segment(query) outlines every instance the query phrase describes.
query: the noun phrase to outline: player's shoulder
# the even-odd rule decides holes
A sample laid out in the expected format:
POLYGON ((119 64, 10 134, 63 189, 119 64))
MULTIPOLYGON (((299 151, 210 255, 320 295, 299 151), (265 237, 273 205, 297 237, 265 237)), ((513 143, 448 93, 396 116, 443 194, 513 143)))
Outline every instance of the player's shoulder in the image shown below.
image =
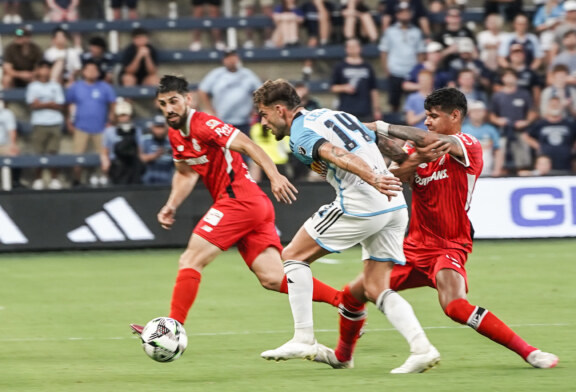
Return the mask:
POLYGON ((454 135, 452 135, 461 141, 464 145, 465 148, 473 147, 477 146, 481 148, 481 146, 477 138, 474 136, 470 134, 462 132, 459 133, 454 135))
POLYGON ((194 111, 191 117, 190 121, 190 125, 193 126, 203 128, 213 129, 225 123, 222 120, 215 116, 204 112, 198 111, 194 111))

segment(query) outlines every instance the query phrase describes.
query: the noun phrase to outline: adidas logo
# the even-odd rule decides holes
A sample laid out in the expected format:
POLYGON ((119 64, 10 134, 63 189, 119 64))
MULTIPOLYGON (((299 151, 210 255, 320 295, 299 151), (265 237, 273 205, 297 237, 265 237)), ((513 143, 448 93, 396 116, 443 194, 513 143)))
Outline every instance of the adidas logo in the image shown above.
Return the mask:
POLYGON ((29 242, 28 240, 21 231, 12 220, 0 205, 0 243, 8 245, 9 244, 25 244, 29 242))
POLYGON ((90 216, 85 219, 86 224, 66 233, 69 240, 76 243, 100 242, 114 242, 130 240, 132 241, 153 240, 155 237, 145 224, 128 203, 124 197, 117 197, 104 204, 104 210, 96 213, 90 216))

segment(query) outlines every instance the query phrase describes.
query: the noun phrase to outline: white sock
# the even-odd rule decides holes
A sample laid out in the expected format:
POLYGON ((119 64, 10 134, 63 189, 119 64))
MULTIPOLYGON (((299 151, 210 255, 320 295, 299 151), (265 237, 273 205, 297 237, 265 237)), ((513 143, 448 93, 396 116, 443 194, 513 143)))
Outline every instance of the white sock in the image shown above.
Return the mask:
POLYGON ((312 308, 313 284, 312 273, 309 264, 300 261, 290 260, 284 261, 284 269, 288 282, 288 295, 294 321, 294 325, 295 331, 293 340, 304 343, 313 343, 315 339, 313 327, 313 312, 312 308))
POLYGON ((410 346, 410 351, 414 354, 419 354, 427 352, 430 346, 430 343, 418 320, 415 315, 411 306, 407 301, 396 292, 388 288, 380 294, 375 304, 381 312, 385 314, 390 322, 404 337, 410 346))

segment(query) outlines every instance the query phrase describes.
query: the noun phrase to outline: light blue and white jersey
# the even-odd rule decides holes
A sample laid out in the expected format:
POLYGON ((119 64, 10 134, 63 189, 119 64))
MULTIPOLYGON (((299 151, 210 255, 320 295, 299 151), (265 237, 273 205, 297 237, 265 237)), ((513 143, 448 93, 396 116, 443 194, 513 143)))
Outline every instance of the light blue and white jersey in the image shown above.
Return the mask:
MULTIPOLYGON (((320 146, 327 141, 361 157, 378 174, 391 175, 377 146, 375 133, 367 128, 354 116, 344 112, 325 109, 318 109, 310 112, 303 110, 293 121, 290 132, 290 147, 295 156, 303 163, 309 165, 319 159, 317 151, 320 146)), ((340 206, 344 214, 359 216, 372 216, 407 207, 402 192, 388 202, 388 197, 382 194, 355 175, 338 167, 326 161, 327 167, 326 180, 335 188, 337 196, 335 202, 340 206)))

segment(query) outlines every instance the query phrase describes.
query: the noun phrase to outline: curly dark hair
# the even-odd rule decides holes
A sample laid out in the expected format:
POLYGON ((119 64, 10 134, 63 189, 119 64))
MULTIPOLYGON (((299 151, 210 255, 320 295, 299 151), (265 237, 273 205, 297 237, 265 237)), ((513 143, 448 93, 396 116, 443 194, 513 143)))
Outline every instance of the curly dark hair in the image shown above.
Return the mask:
POLYGON ((189 84, 187 80, 183 76, 171 75, 164 75, 161 79, 157 88, 156 92, 156 96, 163 93, 172 92, 176 92, 180 94, 185 95, 189 92, 189 84))
POLYGON ((289 109, 294 109, 301 106, 301 101, 294 87, 287 81, 283 79, 277 79, 273 81, 268 80, 259 88, 253 93, 253 100, 256 105, 261 104, 265 106, 269 106, 276 103, 282 103, 289 109))
POLYGON ((434 91, 425 99, 424 108, 428 111, 433 108, 437 108, 446 113, 451 113, 455 110, 458 110, 461 114, 462 119, 466 117, 467 113, 467 100, 464 94, 456 88, 442 88, 434 91))

